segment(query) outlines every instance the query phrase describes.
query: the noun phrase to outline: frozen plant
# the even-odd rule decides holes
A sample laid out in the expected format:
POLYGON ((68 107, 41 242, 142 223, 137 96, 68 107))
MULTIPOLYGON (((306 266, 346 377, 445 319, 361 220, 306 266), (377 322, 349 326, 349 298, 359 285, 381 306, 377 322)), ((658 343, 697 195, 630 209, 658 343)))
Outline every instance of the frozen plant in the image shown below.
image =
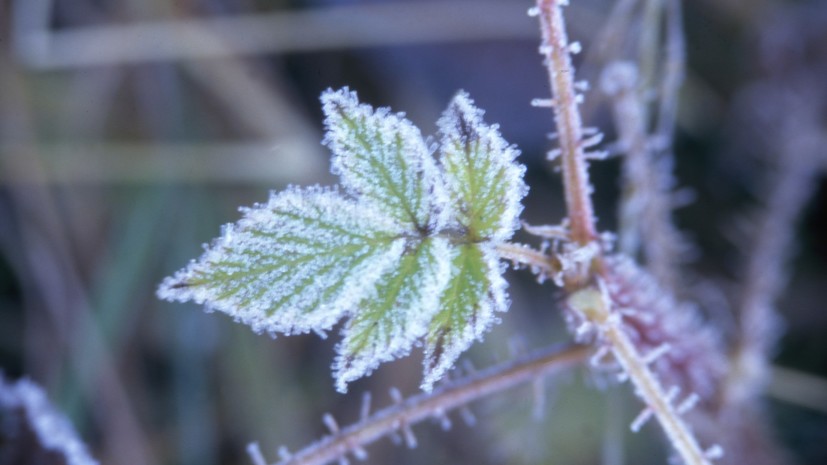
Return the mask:
POLYGON ((97 461, 92 458, 85 445, 78 437, 72 425, 66 417, 52 406, 41 387, 29 380, 23 379, 16 382, 7 381, 0 372, 0 416, 3 420, 0 424, 0 445, 6 443, 0 450, 0 463, 35 463, 46 459, 46 454, 55 454, 68 465, 98 465, 97 461), (38 448, 33 448, 26 435, 32 434, 38 448), (23 445, 17 448, 11 446, 16 444, 23 445))
MULTIPOLYGON (((539 50, 547 67, 552 98, 532 101, 533 105, 552 108, 560 147, 549 152, 549 160, 560 164, 568 214, 549 225, 525 226, 526 231, 545 240, 540 249, 509 242, 518 226, 526 188, 516 149, 503 140, 496 126, 487 124, 467 94, 459 92, 438 121, 438 143, 432 148, 405 116, 361 103, 350 89, 328 90, 321 96, 327 132, 324 141, 333 153, 332 172, 340 177, 341 187, 293 187, 272 195, 266 203, 243 209, 243 219, 225 229, 197 260, 163 282, 157 294, 166 300, 192 301, 223 312, 259 332, 293 334, 315 332, 322 336, 345 318, 333 368, 336 388, 344 393, 349 382, 371 373, 379 364, 407 355, 415 346, 425 347, 423 393, 405 400, 394 389, 392 405, 372 414, 368 397, 358 422, 342 428, 329 414, 323 419, 331 434, 293 455, 283 448, 280 463, 309 465, 366 456, 363 446, 387 434, 401 433, 410 447, 417 444, 410 425, 429 417, 450 425, 445 413, 477 398, 527 381, 537 381, 555 370, 588 359, 594 368, 612 367, 619 382, 628 381, 644 405, 630 428, 636 432, 652 417, 658 422, 678 457, 687 465, 708 465, 718 460, 728 464, 724 444, 742 445, 756 437, 748 428, 720 428, 733 409, 723 391, 740 384, 731 371, 735 355, 697 307, 676 294, 683 239, 669 221, 673 198, 669 148, 674 120, 674 100, 681 73, 680 10, 677 1, 665 2, 667 53, 674 58, 663 70, 645 69, 639 83, 636 64, 616 62, 605 67, 601 88, 611 97, 619 136, 617 150, 625 154, 623 222, 618 252, 597 228, 593 212, 588 162, 605 158, 599 132, 582 127, 580 108, 587 86, 576 82, 570 57, 582 49, 567 38, 560 0, 540 0, 528 14, 539 17, 543 40, 539 50), (540 351, 435 387, 469 346, 485 334, 509 306, 503 272, 507 261, 529 268, 542 283, 547 277, 563 290, 562 306, 576 345, 561 349, 540 351), (661 73, 660 106, 653 110, 641 87, 661 73)), ((249 450, 256 464, 266 463, 256 445, 249 450)), ((641 49, 651 50, 653 38, 645 35, 641 49)), ((763 346, 750 352, 763 360, 767 355, 763 346)), ((770 450, 770 438, 757 438, 770 450)))
POLYGON ((325 92, 322 97, 327 133, 325 141, 333 153, 333 171, 341 177, 342 188, 292 188, 271 195, 269 202, 245 210, 242 221, 225 227, 223 236, 214 242, 201 258, 163 283, 158 296, 171 300, 196 301, 231 315, 259 332, 295 334, 314 331, 322 335, 341 319, 347 317, 334 366, 337 390, 344 392, 348 382, 370 373, 381 363, 406 355, 417 341, 423 341, 426 355, 422 388, 429 391, 473 341, 480 338, 497 320, 495 313, 507 310, 508 300, 497 248, 510 238, 517 227, 521 201, 527 190, 522 178, 524 168, 514 161, 518 152, 504 141, 495 127, 484 124, 481 113, 466 94, 459 92, 441 118, 438 162, 417 129, 400 114, 358 103, 356 93, 346 89, 325 92))

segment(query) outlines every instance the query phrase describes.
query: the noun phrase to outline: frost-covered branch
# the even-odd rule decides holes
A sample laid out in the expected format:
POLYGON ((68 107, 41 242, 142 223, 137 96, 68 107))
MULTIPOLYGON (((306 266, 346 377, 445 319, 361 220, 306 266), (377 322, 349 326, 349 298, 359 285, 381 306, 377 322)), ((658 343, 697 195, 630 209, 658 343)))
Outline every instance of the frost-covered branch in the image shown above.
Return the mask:
POLYGON ((642 250, 647 266, 665 289, 674 290, 679 281, 677 274, 677 265, 683 251, 682 239, 672 223, 671 216, 672 201, 671 158, 658 154, 661 143, 648 135, 646 127, 646 107, 639 89, 639 76, 634 64, 626 62, 613 62, 606 67, 601 77, 601 90, 611 98, 615 124, 617 129, 619 149, 624 153, 622 185, 623 196, 619 216, 620 225, 619 238, 619 247, 622 252, 634 258, 642 250))
POLYGON ((6 381, 0 372, 0 416, 3 420, 0 424, 0 439, 12 438, 11 442, 5 444, 0 440, 0 458, 6 463, 39 463, 49 454, 57 454, 68 465, 98 465, 97 461, 92 458, 86 446, 78 437, 72 425, 65 416, 54 408, 41 387, 29 380, 23 379, 13 383, 6 381), (29 433, 33 435, 32 442, 27 441, 29 433))
POLYGON ((479 371, 468 376, 445 384, 428 393, 422 393, 368 415, 366 409, 362 412, 364 417, 357 423, 339 430, 331 420, 326 421, 334 430, 333 434, 318 441, 293 454, 285 453, 278 465, 321 465, 337 460, 354 451, 363 456, 362 447, 397 431, 409 434, 411 425, 430 418, 440 420, 450 411, 474 401, 524 383, 535 380, 580 363, 587 357, 589 350, 586 346, 571 346, 564 348, 554 347, 543 349, 508 362, 479 371))
POLYGON ((716 445, 705 451, 700 446, 689 426, 681 417, 681 411, 690 408, 696 401, 692 394, 677 407, 673 406, 674 397, 680 392, 677 386, 665 390, 649 365, 662 353, 658 353, 652 357, 642 354, 636 346, 625 327, 604 283, 600 281, 598 286, 584 288, 572 294, 568 300, 568 307, 582 319, 585 327, 594 332, 599 342, 607 344, 608 349, 622 368, 623 372, 633 383, 637 394, 645 403, 646 407, 639 417, 632 423, 632 429, 636 432, 649 417, 654 416, 659 422, 671 443, 687 465, 711 465, 711 459, 719 457, 722 453, 721 448, 716 445))
POLYGON ((531 10, 539 15, 543 39, 540 51, 544 56, 549 75, 553 98, 551 104, 554 110, 554 116, 559 138, 561 163, 564 180, 565 194, 572 240, 580 245, 585 245, 595 240, 596 234, 591 196, 592 188, 589 183, 584 140, 584 131, 578 106, 582 98, 575 90, 574 73, 569 54, 579 52, 579 43, 569 43, 567 37, 559 0, 540 0, 537 4, 537 10, 531 10))
MULTIPOLYGON (((672 444, 687 465, 709 465, 710 460, 722 454, 720 447, 714 446, 707 451, 702 450, 689 427, 679 415, 683 408, 673 408, 672 402, 680 386, 673 385, 668 392, 664 391, 656 371, 650 365, 654 359, 669 351, 667 344, 644 356, 640 349, 641 338, 632 338, 635 328, 623 319, 624 313, 639 313, 642 317, 647 309, 632 305, 622 306, 616 295, 611 295, 605 284, 612 274, 601 252, 593 257, 590 266, 565 276, 565 289, 568 294, 568 308, 579 323, 575 325, 576 335, 585 340, 594 335, 593 341, 612 353, 646 405, 644 412, 632 426, 635 431, 644 420, 654 414, 672 444)), ((570 55, 579 51, 579 45, 568 44, 561 7, 566 0, 539 0, 537 6, 529 12, 539 15, 543 38, 541 53, 545 56, 554 98, 549 105, 553 106, 560 144, 560 152, 572 242, 584 246, 596 238, 587 169, 588 154, 584 150, 589 141, 582 138, 584 134, 578 104, 583 95, 576 94, 570 55)), ((673 322, 671 315, 662 312, 646 316, 661 319, 657 322, 667 328, 673 322)), ((645 301, 644 289, 633 286, 630 303, 645 301)), ((690 390, 689 396, 682 404, 688 410, 698 396, 690 390)))

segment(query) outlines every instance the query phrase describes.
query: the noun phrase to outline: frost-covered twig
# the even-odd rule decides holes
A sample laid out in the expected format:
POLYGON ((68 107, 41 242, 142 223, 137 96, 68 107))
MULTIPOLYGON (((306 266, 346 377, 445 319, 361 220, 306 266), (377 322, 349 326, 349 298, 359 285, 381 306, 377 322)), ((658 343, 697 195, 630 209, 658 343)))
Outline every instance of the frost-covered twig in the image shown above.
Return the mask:
POLYGON ((646 106, 639 90, 639 77, 635 65, 625 62, 613 62, 606 67, 601 77, 601 89, 611 98, 615 124, 619 138, 618 142, 619 148, 624 153, 623 172, 623 195, 619 216, 620 225, 619 246, 621 251, 633 257, 642 251, 648 268, 664 288, 674 290, 679 281, 677 274, 677 263, 682 253, 682 239, 671 221, 671 159, 658 154, 661 143, 656 143, 648 136, 646 126, 646 106))
POLYGON ((86 446, 78 437, 72 425, 63 414, 54 409, 42 389, 35 382, 25 379, 13 383, 7 382, 0 372, 0 416, 4 421, 0 423, 0 436, 11 437, 12 442, 3 445, 0 449, 0 457, 13 463, 39 463, 38 457, 43 458, 40 454, 50 453, 57 454, 69 465, 95 465, 99 463, 91 457, 86 446), (37 448, 23 437, 28 432, 24 430, 30 430, 37 442, 37 448), (13 419, 15 411, 19 411, 23 418, 22 420, 13 419), (19 448, 15 449, 15 439, 19 448))
MULTIPOLYGON (((714 446, 707 451, 703 450, 688 426, 672 403, 673 394, 665 391, 649 366, 649 361, 640 353, 624 327, 604 285, 601 281, 599 286, 585 288, 572 294, 568 300, 569 308, 578 313, 596 333, 599 340, 605 342, 625 373, 635 386, 636 392, 646 404, 646 409, 639 419, 645 420, 646 416, 655 415, 670 441, 687 465, 709 465, 711 459, 719 454, 719 447, 714 446)), ((637 419, 631 428, 636 431, 640 423, 637 419)))
MULTIPOLYGON (((587 332, 596 332, 598 342, 608 345, 608 349, 613 353, 651 412, 659 421, 672 444, 687 465, 708 465, 710 460, 722 453, 718 447, 703 451, 688 426, 672 406, 672 394, 664 391, 649 364, 627 332, 632 330, 623 324, 621 310, 605 288, 603 275, 608 275, 602 256, 598 253, 587 268, 581 268, 582 272, 566 276, 565 289, 569 293, 568 306, 584 322, 575 330, 579 334, 584 327, 587 332)), ((577 51, 578 47, 572 48, 567 41, 561 7, 565 0, 538 0, 537 8, 531 12, 539 14, 543 37, 541 52, 545 55, 554 97, 553 106, 561 149, 564 181, 572 241, 583 246, 594 240, 595 230, 585 154, 581 118, 577 107, 578 97, 574 90, 574 74, 569 54, 577 51)), ((643 309, 631 308, 633 312, 643 309)))
POLYGON ((569 44, 566 33, 559 0, 540 0, 537 5, 543 39, 540 50, 546 61, 553 97, 554 116, 560 142, 562 171, 564 176, 565 198, 569 216, 571 236, 572 240, 580 245, 585 245, 595 240, 596 235, 591 197, 592 188, 589 183, 583 136, 584 132, 578 105, 582 96, 575 92, 573 68, 571 64, 570 54, 579 50, 579 44, 569 44))
POLYGON ((428 393, 422 393, 381 410, 355 424, 345 427, 291 455, 286 454, 278 465, 320 465, 334 461, 379 439, 428 418, 442 419, 446 412, 487 396, 545 376, 580 363, 587 357, 589 350, 586 346, 572 346, 562 349, 558 347, 546 348, 505 363, 482 370, 439 387, 428 393))

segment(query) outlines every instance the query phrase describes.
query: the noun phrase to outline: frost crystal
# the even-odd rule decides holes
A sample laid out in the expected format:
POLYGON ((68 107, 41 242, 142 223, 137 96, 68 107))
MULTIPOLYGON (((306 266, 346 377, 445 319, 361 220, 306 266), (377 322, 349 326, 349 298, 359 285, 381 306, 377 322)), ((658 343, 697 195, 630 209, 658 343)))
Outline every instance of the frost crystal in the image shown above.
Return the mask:
POLYGON ((17 436, 26 433, 20 430, 23 422, 14 421, 12 415, 18 409, 25 418, 24 422, 35 436, 41 448, 61 455, 67 465, 95 465, 99 463, 91 457, 86 447, 79 439, 70 422, 51 405, 42 389, 35 383, 25 379, 12 383, 7 383, 0 372, 0 417, 4 420, 0 426, 0 433, 12 435, 12 441, 5 444, 0 440, 4 447, 0 448, 1 456, 16 463, 24 463, 25 461, 38 462, 39 452, 29 443, 17 436), (24 450, 15 450, 15 438, 19 444, 29 444, 24 450))
POLYGON ((428 389, 454 365, 455 359, 496 322, 495 313, 507 310, 508 300, 496 244, 509 239, 518 226, 521 201, 527 190, 522 178, 525 168, 515 162, 518 151, 503 140, 496 127, 483 124, 482 114, 464 92, 457 95, 439 121, 441 140, 439 165, 417 129, 401 115, 359 103, 355 93, 345 89, 322 94, 327 132, 324 141, 333 152, 332 171, 340 177, 344 192, 325 187, 293 188, 271 195, 269 202, 243 210, 240 222, 225 227, 222 236, 211 244, 200 258, 162 283, 157 294, 166 300, 193 301, 228 314, 259 332, 291 334, 328 331, 341 319, 346 318, 334 365, 337 390, 345 391, 348 383, 371 372, 380 364, 405 355, 423 339, 426 353, 423 389, 428 389))
POLYGON ((323 109, 326 116, 325 124, 327 132, 324 140, 334 154, 332 161, 333 172, 340 175, 342 184, 351 194, 375 201, 377 208, 403 224, 419 229, 439 226, 432 223, 432 203, 437 173, 429 150, 418 129, 401 114, 393 114, 385 107, 375 111, 368 105, 359 103, 355 93, 345 88, 339 91, 327 91, 322 96, 323 109))
POLYGON ((467 94, 461 92, 454 99, 438 123, 442 136, 442 152, 440 160, 444 173, 445 183, 457 223, 467 229, 472 239, 507 240, 519 226, 518 217, 522 209, 521 200, 527 192, 523 179, 525 168, 513 162, 519 151, 508 145, 498 132, 498 127, 485 125, 482 120, 482 111, 475 107, 467 94))

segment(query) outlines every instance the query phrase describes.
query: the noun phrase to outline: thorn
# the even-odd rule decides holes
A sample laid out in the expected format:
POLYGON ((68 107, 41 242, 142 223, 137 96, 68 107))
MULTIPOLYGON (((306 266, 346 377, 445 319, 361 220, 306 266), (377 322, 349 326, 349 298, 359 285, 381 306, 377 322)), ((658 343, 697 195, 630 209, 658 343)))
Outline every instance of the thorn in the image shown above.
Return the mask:
POLYGON ((541 55, 547 55, 551 54, 553 50, 551 46, 547 45, 543 45, 539 46, 538 51, 541 55))
POLYGON ((646 407, 633 421, 630 426, 631 431, 637 433, 645 424, 652 416, 654 412, 650 407, 646 407))
POLYGON ((543 98, 535 98, 530 101, 530 105, 533 107, 544 108, 554 108, 555 104, 553 99, 543 98))
POLYGON ((587 138, 581 140, 582 147, 586 148, 590 148, 596 146, 602 142, 604 135, 600 132, 593 135, 585 137, 587 138))
POLYGON ((547 139, 551 141, 557 140, 559 136, 560 135, 556 132, 551 132, 547 134, 547 139))
POLYGON ((592 136, 596 134, 601 133, 600 132, 599 128, 595 127, 584 127, 582 133, 586 136, 592 136))
POLYGON ((402 429, 404 436, 405 442, 408 448, 412 449, 416 448, 417 444, 417 440, 411 429, 410 425, 407 424, 406 423, 402 429))
POLYGON ((589 82, 585 80, 580 80, 582 81, 576 81, 574 84, 574 88, 579 91, 584 92, 588 91, 590 88, 589 82))
POLYGON ((440 421, 440 426, 443 431, 447 431, 451 429, 452 423, 450 419, 447 415, 443 410, 439 410, 433 415, 440 421))
POLYGON ((649 365, 656 361, 659 358, 668 353, 671 348, 670 343, 663 343, 658 346, 646 354, 643 358, 644 364, 649 365))
POLYGON ((389 390, 389 394, 394 403, 399 404, 403 402, 403 398, 401 393, 398 388, 392 386, 389 390))
POLYGON ((684 399, 677 407, 676 412, 680 415, 682 415, 694 408, 700 400, 700 396, 696 393, 692 393, 684 399))
POLYGON ((666 394, 666 401, 671 405, 674 400, 678 395, 680 391, 680 389, 677 385, 673 385, 666 394))
POLYGON ((573 55, 578 55, 582 50, 582 46, 580 42, 576 41, 572 42, 568 45, 569 52, 573 55))
POLYGON ((366 461, 368 457, 368 455, 365 449, 359 446, 357 446, 352 449, 353 456, 359 461, 366 461))
POLYGON ((291 454, 286 446, 282 445, 278 449, 277 453, 280 459, 284 462, 288 461, 292 458, 292 454, 291 454))
POLYGON ((536 6, 533 6, 527 10, 527 13, 529 17, 536 17, 540 15, 540 8, 536 6))
POLYGON ((607 345, 602 345, 604 346, 600 346, 590 358, 589 361, 589 365, 595 368, 599 368, 603 366, 603 359, 609 354, 610 350, 607 345))
POLYGON ((340 431, 337 423, 334 417, 329 413, 325 413, 322 418, 323 423, 327 427, 331 434, 336 434, 340 431))
POLYGON ((476 418, 467 406, 460 409, 460 414, 463 420, 467 426, 472 427, 476 425, 476 418))
POLYGON ((546 157, 548 161, 553 161, 559 157, 561 155, 562 151, 561 149, 557 148, 558 149, 554 149, 547 152, 546 157))
MULTIPOLYGON (((522 222, 522 226, 525 231, 530 234, 539 237, 551 239, 565 240, 568 239, 568 228, 564 225, 531 225, 525 222, 522 222)), ((544 252, 548 249, 546 244, 546 250, 542 249, 540 251, 544 252)))
POLYGON ((247 452, 251 460, 254 465, 267 465, 266 461, 262 453, 258 442, 251 442, 247 447, 247 452))
POLYGON ((370 415, 371 399, 371 391, 365 391, 362 397, 362 401, 360 411, 360 420, 363 421, 367 419, 370 415))
POLYGON ((704 451, 704 455, 707 459, 712 460, 721 459, 724 455, 724 451, 722 447, 718 444, 714 444, 714 445, 710 447, 704 451))

